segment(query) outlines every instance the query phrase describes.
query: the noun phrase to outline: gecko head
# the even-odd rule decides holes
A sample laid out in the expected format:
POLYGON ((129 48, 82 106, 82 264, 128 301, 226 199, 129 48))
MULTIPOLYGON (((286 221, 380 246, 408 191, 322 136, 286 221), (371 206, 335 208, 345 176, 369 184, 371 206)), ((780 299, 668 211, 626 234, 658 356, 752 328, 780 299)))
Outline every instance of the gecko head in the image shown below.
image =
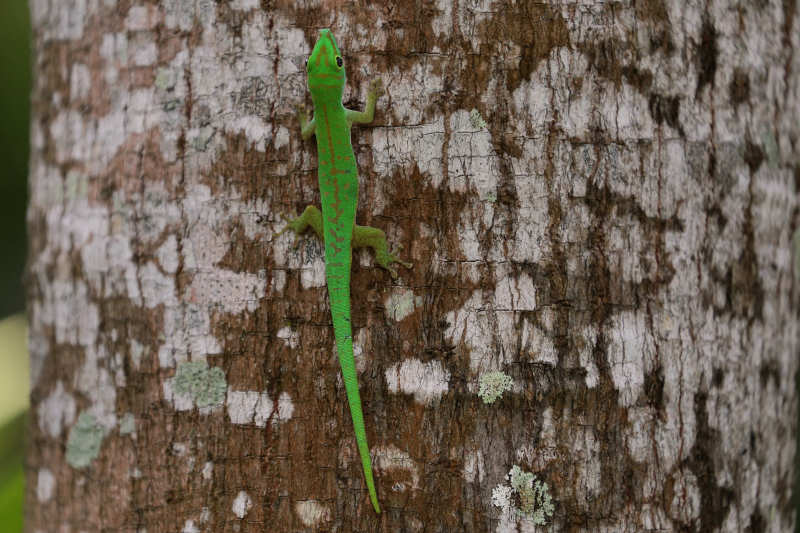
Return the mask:
POLYGON ((318 39, 306 64, 309 89, 314 97, 338 98, 340 102, 345 80, 345 72, 343 59, 333 36, 329 29, 322 29, 318 39))

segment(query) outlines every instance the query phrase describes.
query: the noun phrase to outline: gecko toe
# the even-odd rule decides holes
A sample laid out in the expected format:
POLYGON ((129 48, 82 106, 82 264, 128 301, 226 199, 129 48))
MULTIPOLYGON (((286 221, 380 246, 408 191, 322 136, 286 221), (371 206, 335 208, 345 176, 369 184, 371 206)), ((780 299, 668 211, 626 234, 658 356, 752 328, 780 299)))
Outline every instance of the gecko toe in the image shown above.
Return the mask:
POLYGON ((284 228, 279 231, 275 232, 272 233, 272 236, 273 240, 278 238, 284 234, 284 233, 290 229, 290 225, 286 225, 284 228))

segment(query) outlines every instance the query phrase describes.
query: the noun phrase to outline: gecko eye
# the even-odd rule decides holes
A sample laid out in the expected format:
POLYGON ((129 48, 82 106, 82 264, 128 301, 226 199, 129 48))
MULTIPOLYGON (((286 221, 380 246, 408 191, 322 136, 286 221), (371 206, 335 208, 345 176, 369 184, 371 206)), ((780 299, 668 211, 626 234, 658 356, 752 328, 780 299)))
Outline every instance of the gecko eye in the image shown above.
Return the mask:
POLYGON ((343 63, 342 57, 338 56, 336 58, 336 63, 338 67, 342 67, 343 63))

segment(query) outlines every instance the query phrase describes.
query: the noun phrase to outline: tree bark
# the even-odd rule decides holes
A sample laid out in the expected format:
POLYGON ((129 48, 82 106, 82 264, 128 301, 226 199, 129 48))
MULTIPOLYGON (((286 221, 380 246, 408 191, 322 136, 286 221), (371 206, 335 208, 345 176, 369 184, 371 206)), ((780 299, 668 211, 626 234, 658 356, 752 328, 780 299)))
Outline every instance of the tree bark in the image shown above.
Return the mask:
POLYGON ((28 290, 32 387, 26 521, 27 532, 486 531, 791 531, 796 520, 791 502, 797 425, 800 145, 800 60, 797 1, 634 0, 614 2, 401 2, 383 6, 338 2, 315 4, 245 0, 31 0, 35 52, 30 181, 28 290), (357 223, 381 227, 413 265, 394 282, 366 250, 355 252, 350 293, 359 378, 382 515, 369 505, 339 370, 323 272, 323 245, 309 232, 295 249, 282 220, 318 203, 315 143, 301 140, 292 105, 309 101, 303 65, 321 27, 332 27, 347 64, 346 107, 362 108, 369 81, 380 75, 386 87, 373 124, 352 131, 361 185, 357 223), (511 491, 507 475, 514 465, 546 482, 555 509, 543 528, 521 513, 525 495, 511 491), (497 370, 512 378, 511 388, 492 404, 478 396, 482 376, 497 370), (492 504, 498 486, 512 495, 503 508, 492 504))

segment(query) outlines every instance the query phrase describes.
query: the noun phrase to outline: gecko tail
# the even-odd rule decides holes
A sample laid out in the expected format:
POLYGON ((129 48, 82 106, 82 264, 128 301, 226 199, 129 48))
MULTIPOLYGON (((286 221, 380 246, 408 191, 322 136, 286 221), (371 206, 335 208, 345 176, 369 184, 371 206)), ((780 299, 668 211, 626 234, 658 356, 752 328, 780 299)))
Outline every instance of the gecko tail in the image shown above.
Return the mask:
POLYGON ((352 332, 350 320, 350 306, 349 283, 339 287, 332 287, 329 280, 328 284, 337 350, 357 444, 370 499, 376 513, 381 513, 374 484, 371 461, 364 422, 353 352, 352 332))

